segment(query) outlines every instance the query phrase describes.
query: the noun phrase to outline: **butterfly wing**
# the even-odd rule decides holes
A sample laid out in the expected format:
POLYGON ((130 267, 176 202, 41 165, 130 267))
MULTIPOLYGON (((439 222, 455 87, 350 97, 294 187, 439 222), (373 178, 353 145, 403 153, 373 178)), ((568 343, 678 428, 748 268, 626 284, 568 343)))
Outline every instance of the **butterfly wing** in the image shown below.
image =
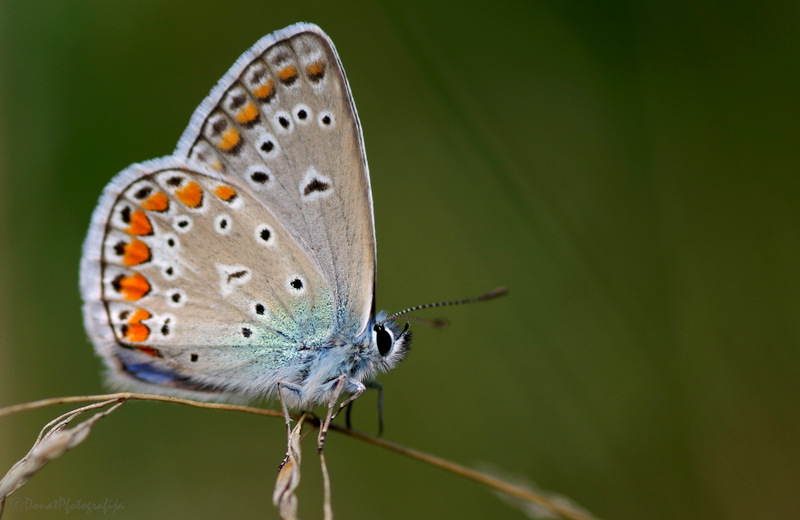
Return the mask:
POLYGON ((274 215, 317 267, 331 288, 335 307, 334 329, 345 339, 357 337, 364 331, 374 311, 375 241, 370 184, 360 124, 344 72, 332 42, 318 27, 308 24, 297 24, 265 37, 239 58, 193 115, 189 126, 181 138, 175 154, 205 165, 227 177, 238 177, 274 215))

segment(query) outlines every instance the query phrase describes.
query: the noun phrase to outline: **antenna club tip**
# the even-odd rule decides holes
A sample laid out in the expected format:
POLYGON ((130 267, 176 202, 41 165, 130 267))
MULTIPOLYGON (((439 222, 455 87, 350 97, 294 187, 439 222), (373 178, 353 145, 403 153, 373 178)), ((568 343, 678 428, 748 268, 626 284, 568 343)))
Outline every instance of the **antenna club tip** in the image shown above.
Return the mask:
POLYGON ((488 299, 497 297, 508 294, 508 287, 502 286, 489 291, 483 295, 483 298, 488 299))
POLYGON ((443 329, 448 328, 450 324, 449 320, 440 318, 438 319, 434 319, 432 322, 433 327, 437 329, 443 329))

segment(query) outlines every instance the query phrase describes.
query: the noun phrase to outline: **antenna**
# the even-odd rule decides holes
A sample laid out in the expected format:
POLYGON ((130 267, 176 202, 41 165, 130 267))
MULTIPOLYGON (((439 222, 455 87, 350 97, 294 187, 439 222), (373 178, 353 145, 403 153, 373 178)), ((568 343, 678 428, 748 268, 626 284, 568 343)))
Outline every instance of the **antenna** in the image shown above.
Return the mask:
POLYGON ((449 325, 449 320, 442 318, 433 318, 433 319, 410 315, 411 316, 407 316, 407 320, 428 325, 434 328, 439 329, 446 329, 449 325))
POLYGON ((464 304, 489 300, 509 293, 506 287, 498 287, 481 295, 474 297, 456 300, 441 302, 431 303, 410 307, 394 314, 386 318, 384 321, 390 320, 407 313, 423 309, 464 304))

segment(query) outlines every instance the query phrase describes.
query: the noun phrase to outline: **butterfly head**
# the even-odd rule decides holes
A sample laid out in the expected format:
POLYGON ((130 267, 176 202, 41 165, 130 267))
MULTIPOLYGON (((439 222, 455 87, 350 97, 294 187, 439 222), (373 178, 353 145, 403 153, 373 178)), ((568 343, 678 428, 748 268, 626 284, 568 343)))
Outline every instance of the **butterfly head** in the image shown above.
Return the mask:
POLYGON ((401 362, 410 348, 411 340, 411 332, 408 328, 408 322, 403 328, 394 321, 386 318, 386 314, 382 312, 377 315, 375 320, 367 332, 367 339, 364 343, 364 356, 367 362, 366 372, 370 374, 391 370, 401 362))

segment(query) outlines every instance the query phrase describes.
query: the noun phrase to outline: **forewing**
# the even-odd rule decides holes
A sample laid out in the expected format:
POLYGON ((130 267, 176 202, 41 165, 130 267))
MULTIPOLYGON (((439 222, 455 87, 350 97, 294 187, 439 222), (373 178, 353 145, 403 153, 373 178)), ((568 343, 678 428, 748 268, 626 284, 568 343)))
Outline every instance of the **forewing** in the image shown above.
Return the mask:
POLYGON ((238 178, 254 192, 317 267, 332 290, 335 310, 335 329, 345 338, 354 338, 363 331, 374 309, 375 241, 369 178, 360 125, 346 78, 333 44, 317 26, 298 24, 263 38, 240 58, 196 111, 176 150, 176 155, 204 164, 225 176, 238 178))

